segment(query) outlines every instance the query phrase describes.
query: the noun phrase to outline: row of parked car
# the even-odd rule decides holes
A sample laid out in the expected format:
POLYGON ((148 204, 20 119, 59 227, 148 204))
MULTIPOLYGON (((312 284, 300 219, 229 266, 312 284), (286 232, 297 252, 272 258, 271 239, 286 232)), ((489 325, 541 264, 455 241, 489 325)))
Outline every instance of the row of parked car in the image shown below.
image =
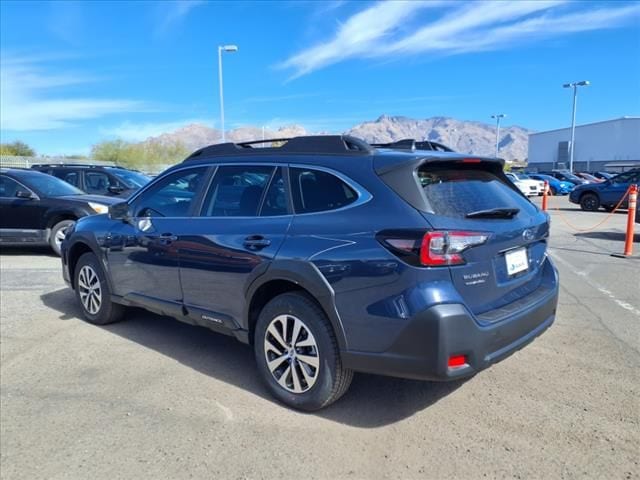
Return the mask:
POLYGON ((35 165, 30 169, 0 169, 0 245, 49 245, 58 255, 67 230, 80 218, 88 215, 106 213, 109 205, 122 201, 150 181, 150 177, 139 172, 119 167, 73 164, 59 164, 55 165, 35 165))
MULTIPOLYGON (((150 181, 150 177, 140 172, 119 167, 81 164, 42 164, 32 166, 30 170, 16 169, 0 169, 0 244, 14 244, 49 245, 58 254, 67 229, 78 219, 87 215, 106 212, 108 205, 127 198, 150 181)), ((543 195, 544 181, 548 182, 550 195, 569 195, 569 201, 580 205, 583 210, 594 211, 600 208, 610 211, 618 204, 631 183, 640 183, 637 169, 616 176, 606 172, 572 173, 566 170, 555 170, 548 172, 525 173, 515 172, 505 174, 525 196, 543 195)), ((621 207, 626 208, 626 200, 621 207)))
POLYGON ((584 211, 596 211, 602 208, 608 211, 612 210, 620 203, 621 208, 628 208, 628 199, 624 197, 630 185, 640 183, 640 169, 634 169, 618 174, 613 174, 606 172, 595 172, 591 173, 581 172, 573 173, 567 170, 555 170, 548 172, 526 173, 506 173, 507 177, 519 188, 522 193, 528 196, 543 195, 544 181, 548 182, 549 188, 548 195, 569 195, 569 201, 579 205, 584 211))

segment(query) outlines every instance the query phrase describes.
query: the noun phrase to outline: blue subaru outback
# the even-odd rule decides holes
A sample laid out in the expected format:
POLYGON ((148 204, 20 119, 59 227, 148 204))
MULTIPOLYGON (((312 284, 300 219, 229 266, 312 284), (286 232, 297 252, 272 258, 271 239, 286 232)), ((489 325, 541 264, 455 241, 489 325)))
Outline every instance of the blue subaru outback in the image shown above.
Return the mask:
POLYGON ((452 380, 468 377, 515 352, 546 330, 554 322, 558 293, 558 274, 547 254, 549 218, 521 194, 503 174, 503 161, 434 150, 412 141, 374 146, 349 136, 309 136, 282 140, 262 149, 254 142, 215 145, 203 148, 152 181, 125 202, 111 206, 108 214, 81 219, 67 236, 62 249, 63 275, 75 292, 88 322, 103 325, 124 318, 127 306, 136 306, 232 336, 253 346, 258 372, 274 396, 291 407, 311 411, 331 404, 347 391, 354 371, 428 380, 452 380))

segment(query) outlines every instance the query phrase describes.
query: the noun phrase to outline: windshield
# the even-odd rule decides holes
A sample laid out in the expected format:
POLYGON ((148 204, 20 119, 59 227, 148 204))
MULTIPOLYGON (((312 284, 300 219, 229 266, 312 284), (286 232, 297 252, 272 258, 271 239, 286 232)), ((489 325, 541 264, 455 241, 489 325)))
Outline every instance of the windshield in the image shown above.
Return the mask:
POLYGON ((70 184, 56 177, 41 173, 35 172, 24 172, 19 175, 18 179, 27 185, 26 186, 34 190, 39 194, 46 197, 56 197, 70 195, 81 195, 86 193, 70 184))
POLYGON ((129 188, 139 188, 147 184, 151 179, 151 178, 139 172, 109 167, 104 168, 116 176, 129 188))
POLYGON ((526 180, 531 179, 528 175, 524 174, 515 174, 516 177, 522 180, 526 180))

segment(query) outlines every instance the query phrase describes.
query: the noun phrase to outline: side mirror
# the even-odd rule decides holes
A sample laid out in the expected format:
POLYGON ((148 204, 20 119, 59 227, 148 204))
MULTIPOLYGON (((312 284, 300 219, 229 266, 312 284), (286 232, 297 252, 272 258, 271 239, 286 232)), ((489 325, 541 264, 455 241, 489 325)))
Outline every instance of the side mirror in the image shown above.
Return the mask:
POLYGON ((31 192, 22 190, 18 190, 15 195, 17 198, 26 199, 32 200, 38 198, 31 192))
POLYGON ((112 185, 114 186, 109 186, 108 189, 109 192, 115 194, 121 193, 125 189, 121 186, 117 185, 112 185))
POLYGON ((132 217, 131 212, 128 202, 121 202, 114 204, 110 205, 108 210, 109 218, 113 220, 118 220, 127 221, 132 217))

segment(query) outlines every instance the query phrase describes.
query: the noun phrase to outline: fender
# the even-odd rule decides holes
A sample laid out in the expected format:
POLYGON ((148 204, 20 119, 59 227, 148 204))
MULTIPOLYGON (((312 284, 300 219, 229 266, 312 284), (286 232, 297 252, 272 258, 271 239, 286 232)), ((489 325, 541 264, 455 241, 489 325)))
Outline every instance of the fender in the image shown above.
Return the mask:
MULTIPOLYGON (((71 268, 69 255, 78 244, 83 244, 89 247, 91 251, 95 254, 102 266, 104 274, 108 284, 110 291, 113 291, 110 273, 107 263, 106 257, 104 254, 104 249, 100 247, 94 235, 88 231, 77 231, 72 234, 71 244, 62 249, 66 251, 66 258, 69 263, 68 267, 71 268)), ((75 289, 75 285, 73 285, 74 279, 74 275, 69 270, 71 286, 75 289)))
POLYGON ((246 301, 242 327, 248 330, 249 324, 249 308, 254 295, 260 287, 271 281, 278 280, 284 280, 298 285, 308 291, 321 306, 331 323, 341 351, 345 351, 348 347, 342 321, 335 306, 335 295, 333 289, 319 270, 312 262, 300 260, 276 260, 266 265, 251 278, 247 282, 245 289, 245 295, 246 301))

